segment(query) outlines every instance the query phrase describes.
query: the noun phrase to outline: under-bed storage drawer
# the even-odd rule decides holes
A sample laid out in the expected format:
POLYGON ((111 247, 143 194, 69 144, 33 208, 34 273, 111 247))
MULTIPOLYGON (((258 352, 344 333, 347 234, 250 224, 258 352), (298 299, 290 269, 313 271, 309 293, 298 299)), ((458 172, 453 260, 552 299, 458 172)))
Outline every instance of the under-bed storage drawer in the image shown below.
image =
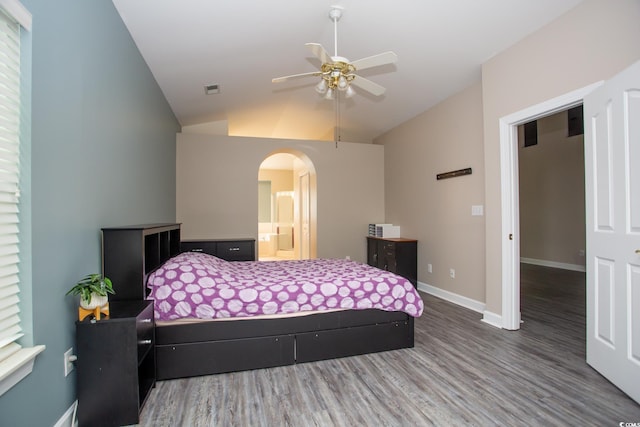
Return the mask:
POLYGON ((218 341, 156 346, 157 374, 157 379, 162 380, 246 370, 248 365, 253 369, 290 365, 294 363, 294 335, 279 336, 237 340, 224 340, 218 341))
POLYGON ((296 352, 297 356, 296 361, 299 363, 323 360, 340 357, 344 357, 405 348, 410 348, 414 346, 413 324, 412 319, 402 322, 396 322, 315 332, 296 334, 297 345, 296 352))

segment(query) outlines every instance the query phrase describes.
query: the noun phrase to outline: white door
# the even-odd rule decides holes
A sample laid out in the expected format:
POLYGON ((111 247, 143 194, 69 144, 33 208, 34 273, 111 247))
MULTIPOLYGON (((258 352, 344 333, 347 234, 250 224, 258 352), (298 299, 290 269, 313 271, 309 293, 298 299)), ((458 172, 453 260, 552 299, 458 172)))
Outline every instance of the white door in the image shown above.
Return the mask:
POLYGON ((586 190, 587 286, 587 363, 640 404, 640 61, 607 82, 584 99, 586 190))

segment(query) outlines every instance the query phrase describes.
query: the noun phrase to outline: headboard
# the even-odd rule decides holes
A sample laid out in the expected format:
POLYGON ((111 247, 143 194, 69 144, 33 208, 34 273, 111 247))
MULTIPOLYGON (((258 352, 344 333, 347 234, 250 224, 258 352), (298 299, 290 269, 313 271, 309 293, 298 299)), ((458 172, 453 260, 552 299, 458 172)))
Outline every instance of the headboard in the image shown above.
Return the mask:
POLYGON ((115 293, 109 296, 109 301, 138 300, 146 299, 147 294, 146 283, 148 275, 170 258, 180 253, 180 223, 163 223, 161 224, 150 224, 119 227, 102 228, 102 267, 103 275, 111 279, 115 293))

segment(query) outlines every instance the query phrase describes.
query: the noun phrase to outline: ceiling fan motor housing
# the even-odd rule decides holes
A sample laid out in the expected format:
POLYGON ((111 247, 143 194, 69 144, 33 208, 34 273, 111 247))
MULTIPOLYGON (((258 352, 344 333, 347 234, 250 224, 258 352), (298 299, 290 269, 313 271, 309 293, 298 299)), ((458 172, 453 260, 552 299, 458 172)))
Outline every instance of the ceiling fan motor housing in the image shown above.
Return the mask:
MULTIPOLYGON (((322 78, 326 81, 327 87, 333 89, 346 90, 348 85, 356 76, 352 73, 356 70, 349 62, 337 61, 330 63, 325 63, 321 65, 322 78)), ((338 57, 334 57, 333 60, 338 59, 345 59, 338 57)))

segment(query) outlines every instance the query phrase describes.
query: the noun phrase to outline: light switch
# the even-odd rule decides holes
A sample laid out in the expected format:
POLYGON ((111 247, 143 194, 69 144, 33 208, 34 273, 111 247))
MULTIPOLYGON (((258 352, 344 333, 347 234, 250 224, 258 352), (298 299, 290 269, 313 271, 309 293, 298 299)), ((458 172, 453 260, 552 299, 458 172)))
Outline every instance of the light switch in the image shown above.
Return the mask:
POLYGON ((483 205, 472 205, 472 207, 471 212, 472 216, 483 216, 483 205))

